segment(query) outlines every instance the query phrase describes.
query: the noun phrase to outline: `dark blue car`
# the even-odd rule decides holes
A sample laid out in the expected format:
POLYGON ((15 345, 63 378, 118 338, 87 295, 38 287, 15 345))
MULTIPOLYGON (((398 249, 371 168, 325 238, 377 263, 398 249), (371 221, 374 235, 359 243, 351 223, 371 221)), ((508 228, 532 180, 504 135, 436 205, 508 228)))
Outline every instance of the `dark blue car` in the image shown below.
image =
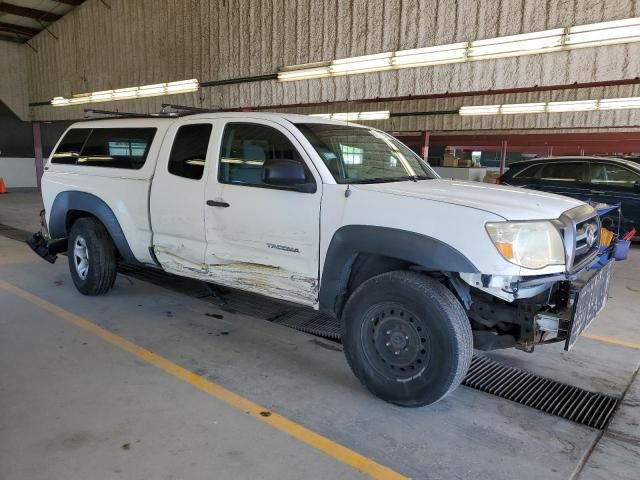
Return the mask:
POLYGON ((577 156, 579 157, 559 157, 537 158, 511 164, 509 169, 497 182, 501 184, 521 187, 564 195, 586 201, 590 200, 600 203, 614 204, 621 203, 623 219, 622 233, 634 226, 640 230, 640 220, 640 164, 627 160, 614 158, 577 156))

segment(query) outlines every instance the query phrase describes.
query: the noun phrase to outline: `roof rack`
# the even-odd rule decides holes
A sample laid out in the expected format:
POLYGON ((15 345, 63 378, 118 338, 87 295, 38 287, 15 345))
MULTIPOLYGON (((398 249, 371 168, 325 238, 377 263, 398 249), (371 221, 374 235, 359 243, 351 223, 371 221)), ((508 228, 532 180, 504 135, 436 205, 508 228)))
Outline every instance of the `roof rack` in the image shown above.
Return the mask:
POLYGON ((169 117, 175 117, 178 115, 160 114, 147 114, 128 112, 114 111, 108 110, 88 109, 84 109, 84 119, 94 119, 96 114, 103 115, 107 115, 115 117, 124 118, 146 118, 169 117))
POLYGON ((164 117, 173 118, 201 113, 209 113, 222 111, 220 108, 204 108, 170 104, 162 104, 162 108, 160 113, 147 114, 141 113, 127 112, 107 110, 91 109, 84 109, 84 119, 94 119, 96 115, 102 115, 123 118, 153 118, 164 117))
POLYGON ((180 116, 202 113, 210 113, 222 111, 220 108, 205 108, 189 106, 170 104, 162 104, 162 108, 161 112, 166 115, 173 114, 180 116))

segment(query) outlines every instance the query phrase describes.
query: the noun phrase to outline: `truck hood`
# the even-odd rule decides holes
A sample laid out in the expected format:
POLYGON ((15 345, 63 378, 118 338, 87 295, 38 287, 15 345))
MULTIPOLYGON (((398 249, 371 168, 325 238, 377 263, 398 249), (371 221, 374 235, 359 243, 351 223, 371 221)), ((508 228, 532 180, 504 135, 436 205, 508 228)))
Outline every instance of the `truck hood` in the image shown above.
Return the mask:
POLYGON ((467 181, 434 179, 428 180, 352 185, 353 190, 359 189, 392 195, 419 198, 432 201, 463 206, 489 212, 510 220, 556 219, 564 212, 584 203, 568 197, 532 190, 467 181))

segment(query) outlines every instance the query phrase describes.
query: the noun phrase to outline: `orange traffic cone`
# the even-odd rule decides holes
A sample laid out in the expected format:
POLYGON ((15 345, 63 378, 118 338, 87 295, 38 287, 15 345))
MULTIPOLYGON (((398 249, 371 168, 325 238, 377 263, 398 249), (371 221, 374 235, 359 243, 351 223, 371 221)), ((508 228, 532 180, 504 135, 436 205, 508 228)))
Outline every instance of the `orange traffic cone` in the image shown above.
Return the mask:
POLYGON ((4 181, 3 178, 0 177, 0 194, 2 193, 6 193, 6 186, 4 181))

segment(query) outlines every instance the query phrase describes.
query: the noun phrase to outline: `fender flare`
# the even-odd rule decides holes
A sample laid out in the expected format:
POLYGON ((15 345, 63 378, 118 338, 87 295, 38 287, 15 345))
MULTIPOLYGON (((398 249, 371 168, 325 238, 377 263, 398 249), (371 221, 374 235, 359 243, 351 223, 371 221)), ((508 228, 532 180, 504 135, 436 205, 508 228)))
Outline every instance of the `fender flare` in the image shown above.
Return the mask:
POLYGON ((338 229, 334 234, 326 254, 319 292, 319 310, 336 317, 341 309, 353 264, 357 256, 362 253, 373 254, 396 258, 429 270, 448 272, 480 273, 478 269, 459 251, 439 240, 425 235, 403 230, 384 227, 364 225, 348 225, 338 229))
POLYGON ((70 210, 86 212, 97 218, 105 227, 110 235, 113 242, 119 252, 126 261, 131 262, 137 262, 122 229, 116 217, 111 208, 107 205, 105 201, 94 195, 86 192, 76 191, 65 191, 58 194, 54 200, 49 217, 48 229, 52 238, 64 238, 68 237, 67 224, 67 215, 70 210))

